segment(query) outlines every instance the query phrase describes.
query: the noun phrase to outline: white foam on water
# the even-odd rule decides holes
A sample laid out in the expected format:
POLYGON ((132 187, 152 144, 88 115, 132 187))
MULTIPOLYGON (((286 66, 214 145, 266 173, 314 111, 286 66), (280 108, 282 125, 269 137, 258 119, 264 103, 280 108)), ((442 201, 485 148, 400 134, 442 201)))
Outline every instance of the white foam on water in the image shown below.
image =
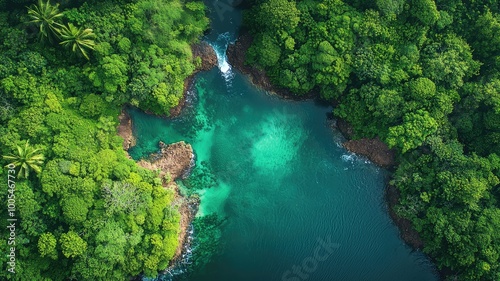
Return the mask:
POLYGON ((231 80, 234 76, 231 66, 227 60, 226 50, 231 41, 230 40, 230 33, 226 32, 219 35, 215 43, 209 42, 209 45, 211 45, 215 52, 218 60, 218 67, 222 75, 230 87, 231 80))
POLYGON ((221 64, 220 66, 219 64, 219 69, 220 69, 222 73, 227 74, 230 70, 231 72, 231 67, 228 62, 224 58, 221 64))
POLYGON ((345 162, 353 162, 355 159, 356 155, 354 154, 343 154, 341 157, 341 159, 345 162))

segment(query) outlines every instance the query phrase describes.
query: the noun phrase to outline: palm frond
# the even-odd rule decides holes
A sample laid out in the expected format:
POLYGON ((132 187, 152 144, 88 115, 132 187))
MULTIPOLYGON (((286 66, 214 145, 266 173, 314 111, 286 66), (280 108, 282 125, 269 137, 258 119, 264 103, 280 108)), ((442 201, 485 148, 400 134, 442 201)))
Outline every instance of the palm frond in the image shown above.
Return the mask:
POLYGON ((78 52, 83 55, 87 59, 89 59, 86 48, 87 49, 93 50, 96 44, 93 39, 96 37, 92 29, 85 29, 76 27, 70 23, 66 26, 62 27, 60 31, 60 35, 62 40, 60 44, 70 49, 74 52, 80 51, 78 52))
POLYGON ((2 157, 7 160, 14 160, 9 164, 5 166, 13 165, 17 168, 19 168, 18 177, 28 177, 30 169, 34 170, 37 173, 41 172, 41 168, 40 166, 43 162, 45 158, 42 154, 38 153, 41 149, 34 149, 29 145, 29 141, 26 141, 24 147, 16 146, 17 154, 5 155, 2 157))
POLYGON ((42 39, 47 38, 51 40, 52 36, 58 37, 59 26, 63 26, 59 22, 64 13, 58 11, 59 4, 54 5, 54 6, 50 4, 49 0, 45 2, 39 0, 37 5, 33 5, 27 8, 28 12, 28 16, 31 20, 26 23, 39 25, 39 35, 42 39))

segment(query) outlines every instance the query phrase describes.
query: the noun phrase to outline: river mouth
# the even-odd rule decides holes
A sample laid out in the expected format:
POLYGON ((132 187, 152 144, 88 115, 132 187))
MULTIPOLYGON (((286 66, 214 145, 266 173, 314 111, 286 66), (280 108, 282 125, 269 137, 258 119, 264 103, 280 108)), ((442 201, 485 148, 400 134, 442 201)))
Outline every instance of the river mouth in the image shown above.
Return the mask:
POLYGON ((158 141, 169 143, 183 140, 193 145, 197 167, 204 167, 203 173, 213 175, 212 187, 198 190, 201 200, 198 217, 214 214, 227 219, 218 237, 225 244, 222 253, 214 258, 204 267, 186 275, 172 278, 195 281, 272 280, 381 280, 437 280, 432 265, 424 254, 412 251, 399 237, 398 231, 388 216, 383 196, 387 172, 363 158, 347 152, 340 144, 342 136, 330 128, 326 117, 333 108, 313 102, 284 100, 254 87, 247 78, 227 64, 224 54, 228 43, 235 40, 241 16, 237 9, 227 10, 221 15, 215 10, 212 2, 206 1, 207 6, 211 8, 212 32, 204 39, 213 46, 219 57, 219 67, 207 72, 197 74, 186 107, 180 116, 173 120, 163 119, 145 114, 137 110, 130 110, 138 143, 129 153, 135 158, 145 157, 156 150, 158 141))

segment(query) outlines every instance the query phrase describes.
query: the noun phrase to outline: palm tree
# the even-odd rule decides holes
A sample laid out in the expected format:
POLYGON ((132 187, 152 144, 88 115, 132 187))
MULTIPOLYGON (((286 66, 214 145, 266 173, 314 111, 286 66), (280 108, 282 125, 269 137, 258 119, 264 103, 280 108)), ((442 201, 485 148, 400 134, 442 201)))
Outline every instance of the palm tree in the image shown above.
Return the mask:
POLYGON ((87 49, 93 50, 96 44, 94 40, 96 36, 93 32, 93 30, 88 28, 86 29, 76 27, 69 22, 67 26, 63 26, 60 30, 60 36, 61 40, 60 44, 66 47, 71 48, 73 52, 77 52, 77 50, 87 59, 89 59, 87 52, 87 49))
POLYGON ((58 37, 59 32, 59 28, 62 26, 59 20, 63 15, 58 8, 59 4, 52 6, 49 1, 45 2, 39 0, 37 5, 32 5, 31 7, 27 7, 28 11, 28 16, 32 19, 27 23, 33 23, 39 25, 39 35, 41 39, 46 38, 52 43, 52 36, 58 37))
POLYGON ((9 160, 15 160, 8 165, 14 164, 13 165, 19 168, 18 177, 21 178, 23 177, 27 178, 29 174, 29 170, 31 169, 38 173, 42 170, 40 166, 43 162, 44 158, 43 154, 35 154, 41 149, 34 149, 29 145, 29 141, 26 141, 24 148, 17 146, 17 153, 3 156, 4 159, 9 160))

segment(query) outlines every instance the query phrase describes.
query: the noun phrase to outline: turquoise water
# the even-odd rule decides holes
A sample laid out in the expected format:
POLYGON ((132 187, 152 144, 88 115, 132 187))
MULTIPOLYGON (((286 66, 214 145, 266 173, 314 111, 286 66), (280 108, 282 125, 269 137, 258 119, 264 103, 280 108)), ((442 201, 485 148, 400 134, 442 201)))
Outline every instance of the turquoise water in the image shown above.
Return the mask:
POLYGON ((184 140, 193 145, 198 168, 203 164, 217 178, 213 188, 199 190, 201 201, 198 217, 214 213, 227 218, 221 238, 225 245, 222 255, 211 261, 205 269, 189 274, 189 280, 202 281, 317 280, 321 281, 340 280, 352 281, 369 280, 392 281, 401 280, 416 281, 437 280, 431 264, 423 254, 413 251, 399 238, 397 228, 392 224, 385 207, 383 192, 387 173, 364 159, 347 152, 339 145, 342 137, 328 126, 327 115, 333 108, 310 101, 297 102, 281 99, 257 89, 243 76, 225 65, 223 53, 228 41, 232 41, 241 17, 238 11, 230 10, 219 14, 212 6, 213 31, 206 38, 214 47, 220 56, 218 69, 198 74, 188 98, 188 104, 180 117, 170 120, 147 115, 137 110, 130 110, 138 140, 136 146, 129 152, 135 159, 143 157, 158 149, 158 140, 168 143, 184 140))
POLYGON ((179 119, 168 120, 150 116, 136 110, 131 111, 138 143, 131 153, 136 159, 156 150, 158 141, 171 142, 185 140, 193 145, 198 166, 203 161, 207 162, 218 181, 217 186, 207 190, 201 190, 202 198, 199 215, 216 213, 229 218, 222 237, 227 246, 223 255, 212 262, 200 276, 195 275, 189 280, 306 280, 293 274, 282 276, 295 265, 301 265, 305 259, 309 270, 316 264, 307 257, 312 257, 319 244, 318 239, 328 240, 335 245, 326 260, 317 263, 307 280, 435 280, 431 265, 422 254, 412 252, 400 239, 386 212, 383 199, 385 172, 363 159, 349 153, 339 146, 340 136, 329 128, 326 117, 331 108, 318 105, 311 101, 299 102, 283 100, 256 89, 242 76, 236 73, 229 86, 219 70, 215 69, 198 75, 195 87, 196 97, 191 97, 191 104, 179 119))

